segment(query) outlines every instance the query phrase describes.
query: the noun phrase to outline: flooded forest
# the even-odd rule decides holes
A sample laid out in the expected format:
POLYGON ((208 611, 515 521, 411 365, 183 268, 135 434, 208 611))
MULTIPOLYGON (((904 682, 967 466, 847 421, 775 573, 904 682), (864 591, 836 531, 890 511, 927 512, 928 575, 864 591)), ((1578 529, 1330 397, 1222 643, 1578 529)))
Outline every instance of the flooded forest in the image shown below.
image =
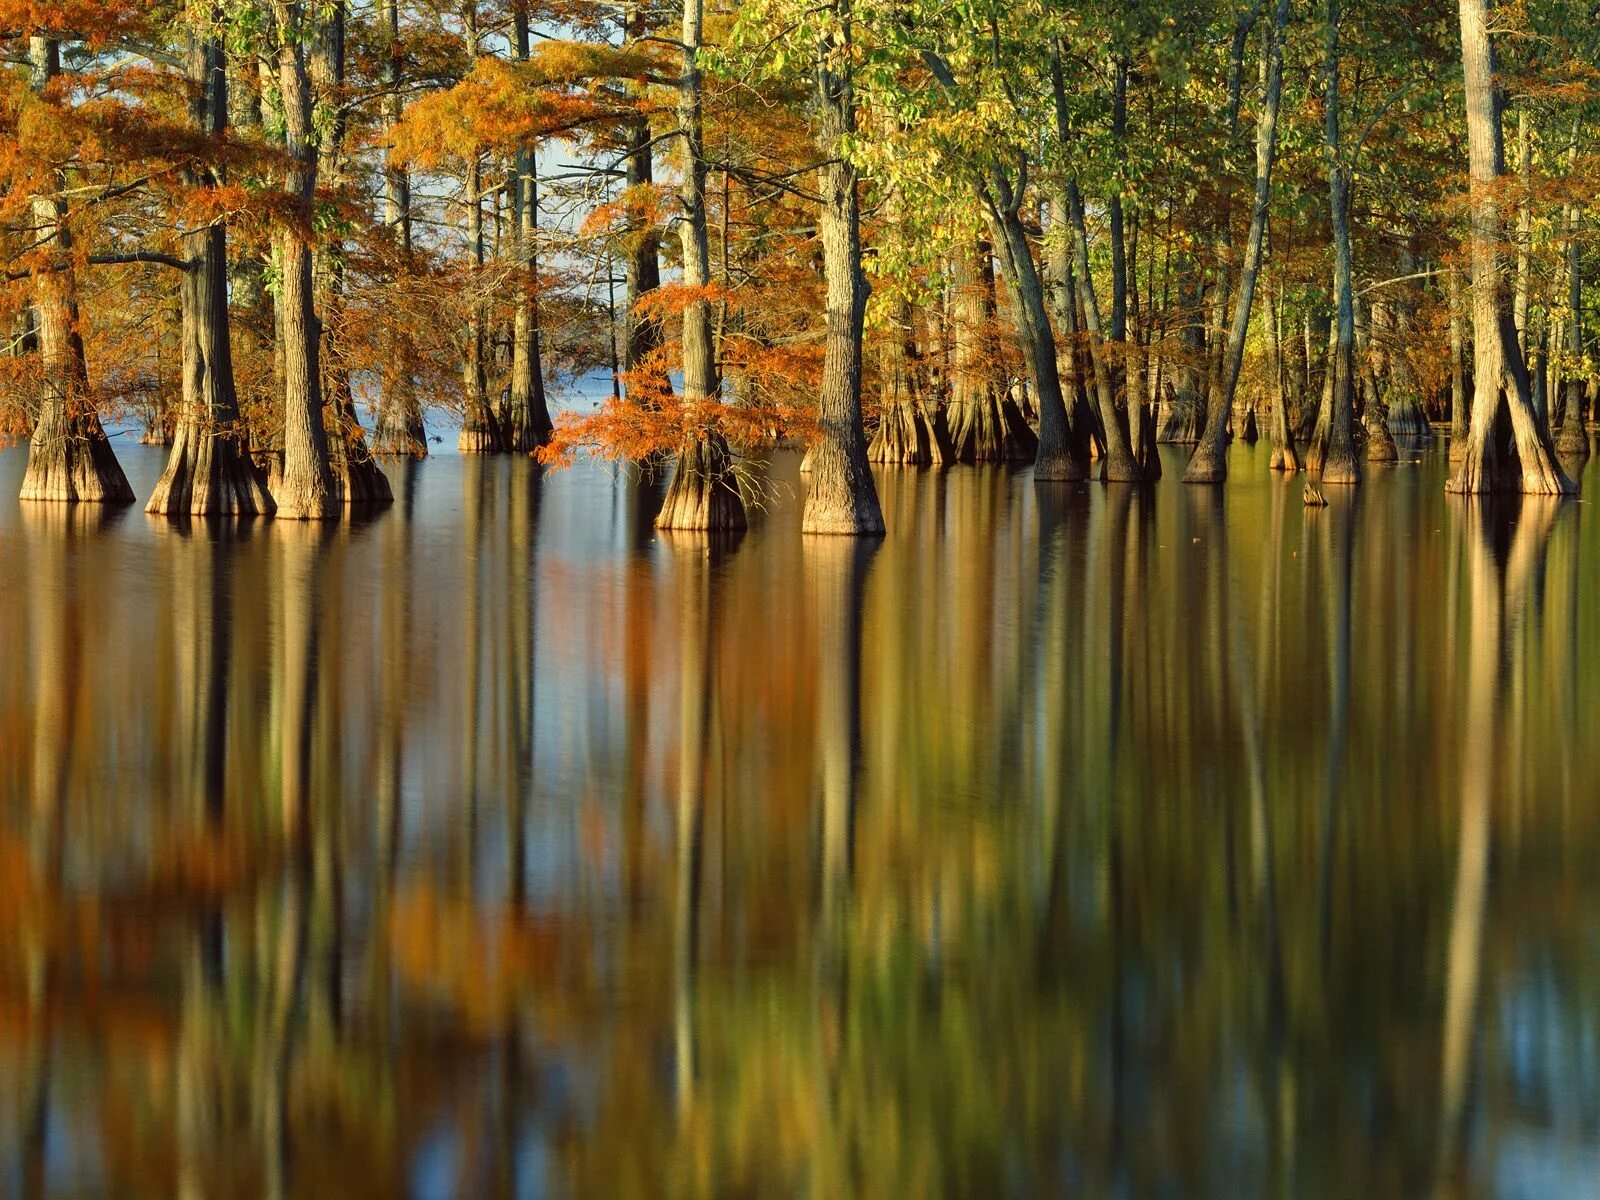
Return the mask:
POLYGON ((0 0, 0 1200, 575 1197, 1544 1197, 1588 1194, 1600 1170, 1600 892, 1600 528, 1586 514, 1600 387, 1600 37, 1592 9, 1563 0, 1383 5, 1370 0, 961 0, 0 0))

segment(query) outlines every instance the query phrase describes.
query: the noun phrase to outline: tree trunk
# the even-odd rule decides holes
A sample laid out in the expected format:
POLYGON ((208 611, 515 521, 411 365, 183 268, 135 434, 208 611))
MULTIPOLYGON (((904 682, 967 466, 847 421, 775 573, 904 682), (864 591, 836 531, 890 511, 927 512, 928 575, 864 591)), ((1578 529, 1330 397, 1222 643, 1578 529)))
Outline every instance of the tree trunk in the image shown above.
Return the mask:
POLYGON ((1449 456, 1452 462, 1459 461, 1465 454, 1469 431, 1471 399, 1466 384, 1463 320, 1459 268, 1453 263, 1448 269, 1449 339, 1450 367, 1451 421, 1449 456))
POLYGON ((1367 306, 1371 317, 1363 318, 1359 303, 1353 309, 1356 319, 1357 351, 1365 402, 1361 409, 1367 440, 1367 461, 1383 463, 1398 462, 1398 450, 1389 429, 1389 413, 1384 383, 1388 376, 1387 357, 1382 347, 1382 339, 1387 330, 1388 324, 1385 307, 1376 303, 1367 306))
MULTIPOLYGON (((67 220, 67 204, 59 192, 65 182, 59 172, 54 176, 58 194, 35 196, 32 201, 33 238, 40 247, 53 247, 61 259, 35 275, 34 298, 42 372, 42 388, 20 495, 21 500, 73 502, 131 503, 135 497, 104 433, 89 388, 87 367, 79 325, 76 275, 71 263, 72 239, 67 220)), ((57 40, 36 36, 29 38, 33 88, 42 93, 60 70, 60 48, 57 40)))
MULTIPOLYGON (((168 464, 145 510, 158 515, 269 514, 275 510, 263 476, 251 458, 240 419, 232 359, 228 305, 226 228, 221 222, 184 232, 184 244, 189 264, 181 282, 183 374, 182 407, 168 464)), ((190 0, 186 69, 192 87, 191 122, 198 133, 219 140, 225 136, 228 116, 226 62, 211 6, 204 0, 190 0)), ((213 172, 194 171, 186 182, 195 187, 211 187, 220 182, 213 172)))
MULTIPOLYGON (((389 342, 381 385, 373 450, 375 454, 420 459, 426 457, 429 451, 420 402, 413 383, 411 364, 415 348, 408 333, 398 323, 384 334, 389 342)), ((413 270, 413 250, 410 178, 406 168, 395 162, 392 147, 385 150, 384 174, 384 220, 397 252, 396 273, 403 279, 413 270)), ((402 63, 397 0, 379 0, 379 33, 383 55, 383 83, 390 93, 383 102, 383 123, 386 134, 390 134, 403 115, 404 102, 400 94, 402 63)))
POLYGON ((1011 398, 997 383, 991 333, 994 315, 993 273, 987 247, 962 241, 953 258, 951 310, 952 353, 948 424, 955 460, 961 463, 1023 461, 1034 459, 1038 442, 1011 398))
POLYGON ((682 0, 682 68, 677 84, 677 133, 683 164, 678 198, 683 209, 678 222, 682 259, 682 285, 689 295, 681 320, 683 403, 689 422, 657 525, 658 529, 738 531, 746 527, 746 514, 733 472, 732 454, 724 435, 711 421, 720 394, 711 335, 710 304, 704 293, 710 281, 701 80, 698 59, 702 38, 703 0, 682 0))
POLYGON ((1095 380, 1094 391, 1105 449, 1102 479, 1108 482, 1139 482, 1145 477, 1133 457, 1125 409, 1119 409, 1116 403, 1113 371, 1106 348, 1097 295, 1090 269, 1084 209, 1075 180, 1068 180, 1066 198, 1074 246, 1076 284, 1084 318, 1084 332, 1095 380))
POLYGON ((1503 145, 1487 0, 1459 0, 1471 181, 1471 242, 1475 396, 1466 452, 1447 490, 1472 495, 1503 487, 1532 494, 1566 494, 1576 490, 1556 461, 1547 426, 1540 425, 1530 399, 1528 378, 1499 275, 1500 202, 1496 186, 1504 172, 1503 145))
MULTIPOLYGON (((1058 371, 1055 340, 1045 301, 1042 283, 1017 208, 1021 198, 1020 194, 1002 196, 1000 204, 989 203, 989 216, 1000 251, 999 259, 1011 291, 1019 341, 1037 403, 1039 418, 1034 478, 1041 481, 1075 481, 1087 478, 1087 439, 1072 431, 1058 371)), ((996 189, 1011 187, 996 171, 991 186, 996 189)))
MULTIPOLYGON (((630 402, 654 403, 670 394, 670 384, 663 371, 654 366, 654 358, 663 340, 662 324, 657 316, 640 311, 641 302, 660 286, 658 231, 654 224, 634 224, 629 227, 624 262, 627 311, 623 369, 627 377, 626 388, 630 402)), ((653 149, 649 117, 640 113, 625 122, 626 147, 625 182, 629 192, 639 196, 653 186, 653 149)), ((647 35, 646 6, 642 1, 629 5, 625 20, 625 45, 647 35)), ((630 84, 630 94, 641 103, 645 96, 644 84, 630 84)))
MULTIPOLYGON (((537 238, 538 190, 536 145, 520 148, 515 159, 516 177, 512 188, 511 241, 518 267, 513 324, 512 364, 509 389, 499 417, 504 450, 514 453, 527 453, 549 441, 553 430, 545 392, 541 356, 538 297, 537 238)), ((517 59, 526 62, 531 54, 528 0, 517 0, 514 11, 517 59)))
POLYGON ((483 280, 485 257, 482 205, 481 158, 474 152, 469 155, 465 181, 465 199, 467 207, 467 234, 473 270, 473 280, 468 289, 472 297, 467 321, 462 369, 464 407, 462 428, 458 438, 458 451, 462 453, 494 453, 505 449, 498 422, 487 399, 487 377, 484 359, 485 351, 484 307, 478 292, 483 280))
POLYGON ((1300 470, 1301 462, 1294 440, 1291 422, 1289 418, 1281 318, 1278 308, 1281 303, 1281 286, 1277 304, 1270 295, 1263 311, 1268 343, 1271 410, 1269 420, 1269 440, 1271 447, 1268 469, 1293 474, 1300 470))
POLYGON ((279 335, 283 364, 284 437, 282 470, 272 493, 279 518, 324 519, 336 517, 340 508, 329 460, 327 436, 323 422, 318 324, 314 304, 311 210, 317 178, 317 152, 313 137, 310 81, 306 60, 307 17, 304 4, 273 0, 277 27, 276 63, 283 110, 287 159, 285 190, 295 211, 280 232, 281 271, 279 335))
POLYGON ((1339 0, 1327 0, 1324 71, 1325 149, 1329 187, 1334 266, 1333 280, 1335 309, 1323 403, 1307 460, 1308 468, 1319 473, 1324 483, 1358 484, 1362 478, 1355 440, 1354 390, 1354 313, 1351 274, 1351 243, 1348 222, 1348 180, 1341 158, 1342 150, 1339 123, 1339 0))
POLYGON ((1276 147, 1276 124, 1282 88, 1284 32, 1289 19, 1290 0, 1279 0, 1272 29, 1267 38, 1265 88, 1257 123, 1256 144, 1256 172, 1251 219, 1236 300, 1217 387, 1209 397, 1205 429, 1183 477, 1188 483, 1218 483, 1227 479, 1226 424, 1232 410, 1242 363, 1251 307, 1262 256, 1276 147))
MULTIPOLYGON (((1576 204, 1568 204, 1565 215, 1566 225, 1567 309, 1567 358, 1573 365, 1563 379, 1564 411, 1557 453, 1565 460, 1581 462, 1591 453, 1584 418, 1584 386, 1578 368, 1583 356, 1582 291, 1580 229, 1581 212, 1576 204)), ((1575 127, 1569 162, 1576 162, 1577 131, 1575 127)))
POLYGON ((831 9, 836 26, 818 44, 815 81, 819 115, 819 146, 827 161, 821 172, 822 200, 819 219, 826 285, 826 339, 820 402, 821 436, 811 449, 811 470, 802 519, 804 533, 883 534, 884 520, 868 460, 862 421, 861 396, 863 319, 869 286, 862 270, 857 167, 849 160, 847 142, 855 133, 850 0, 832 0, 831 9))
MULTIPOLYGON (((323 318, 315 323, 323 379, 324 419, 330 467, 338 496, 345 506, 389 503, 393 499, 389 483, 371 453, 356 412, 350 374, 339 344, 345 333, 344 320, 346 260, 343 240, 336 236, 318 249, 313 278, 320 276, 320 293, 313 301, 314 307, 320 299, 323 318)), ((329 113, 316 138, 320 180, 335 188, 345 182, 344 136, 346 127, 344 115, 346 70, 346 3, 342 0, 320 7, 324 15, 313 38, 310 77, 329 113)))

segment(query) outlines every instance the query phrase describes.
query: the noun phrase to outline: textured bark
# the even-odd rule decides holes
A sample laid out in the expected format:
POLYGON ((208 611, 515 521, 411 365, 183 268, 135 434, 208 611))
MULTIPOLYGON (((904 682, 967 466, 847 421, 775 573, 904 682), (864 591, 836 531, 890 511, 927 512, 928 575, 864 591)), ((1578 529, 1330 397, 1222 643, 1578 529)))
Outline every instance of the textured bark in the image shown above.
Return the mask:
POLYGON ((1466 383, 1464 337, 1459 267, 1452 265, 1448 270, 1449 331, 1451 418, 1449 455, 1452 463, 1464 456, 1470 427, 1471 399, 1466 383))
MULTIPOLYGON (((228 308, 226 230, 221 223, 186 231, 183 240, 189 263, 179 287, 182 311, 182 404, 167 467, 145 509, 159 515, 270 514, 275 508, 262 474, 252 459, 241 423, 234 378, 228 308)), ((185 72, 192 86, 191 121, 197 132, 220 139, 226 132, 228 110, 225 55, 214 34, 206 0, 191 0, 185 72)), ((205 187, 220 182, 213 173, 194 171, 187 180, 190 186, 205 187)))
POLYGON ((1116 402, 1114 377, 1099 310, 1098 299, 1090 269, 1084 210, 1075 180, 1068 180, 1066 200, 1074 248, 1075 281, 1084 319, 1084 335, 1094 376, 1093 395, 1097 405, 1100 430, 1105 450, 1101 478, 1108 482, 1139 482, 1145 477, 1133 456, 1126 409, 1119 408, 1116 402))
POLYGON ((1226 480, 1227 471, 1225 423, 1234 404, 1256 283, 1262 258, 1276 146, 1276 124, 1282 88, 1284 31, 1290 14, 1290 0, 1279 0, 1273 25, 1267 39, 1265 85, 1257 122, 1255 182, 1251 218, 1232 321, 1217 384, 1208 400, 1205 428, 1183 478, 1188 483, 1217 483, 1226 480))
POLYGON ((985 247, 963 243, 954 255, 951 306, 951 391, 947 410, 948 426, 955 460, 961 463, 1027 461, 1034 457, 1038 441, 1009 397, 995 379, 988 339, 994 311, 992 267, 985 247))
POLYGON ((1181 323, 1178 333, 1181 352, 1172 366, 1172 396, 1165 405, 1157 428, 1157 442, 1178 444, 1198 442, 1204 428, 1206 408, 1200 385, 1201 375, 1198 366, 1204 355, 1204 335, 1196 315, 1201 311, 1203 289, 1197 270, 1189 254, 1181 254, 1177 268, 1178 302, 1181 323))
POLYGON ((1353 309, 1356 319, 1357 350, 1362 393, 1365 399, 1361 411, 1367 442, 1367 462, 1392 463, 1398 461, 1398 450, 1388 426, 1387 398, 1380 376, 1384 375, 1385 357, 1379 346, 1380 332, 1386 323, 1378 305, 1371 306, 1372 320, 1363 319, 1361 306, 1357 305, 1353 309))
POLYGON ((863 321, 869 286, 862 270, 858 173, 848 156, 846 142, 855 132, 850 0, 832 0, 833 30, 818 42, 815 81, 819 126, 819 147, 827 162, 820 172, 821 198, 819 221, 826 287, 826 338, 820 400, 820 437, 811 450, 811 470, 802 517, 802 532, 816 534, 883 534, 885 526, 879 500, 868 462, 861 403, 863 321))
MULTIPOLYGON (((414 352, 408 331, 395 327, 386 334, 389 342, 378 405, 373 451, 377 455, 422 459, 429 453, 419 397, 413 384, 410 363, 414 352)), ((385 148, 384 173, 384 222, 398 252, 398 270, 409 271, 412 262, 413 244, 410 177, 406 168, 396 162, 392 148, 385 148)), ((383 124, 387 135, 402 118, 404 102, 400 92, 402 61, 397 0, 380 0, 378 28, 383 56, 382 80, 390 93, 383 102, 383 124)))
POLYGON ((1576 490, 1557 462, 1547 426, 1540 424, 1532 405, 1527 374, 1500 277, 1498 244, 1501 226, 1497 185, 1504 172, 1504 152, 1486 0, 1459 0, 1471 181, 1471 244, 1475 395, 1466 449, 1458 469, 1447 485, 1449 491, 1472 494, 1503 488, 1534 494, 1565 494, 1576 490))
MULTIPOLYGON (((337 236, 320 248, 313 271, 319 280, 318 300, 328 319, 316 321, 323 379, 324 421, 330 466, 337 496, 346 507, 389 503, 392 499, 391 487, 367 444, 355 408, 353 387, 336 340, 344 334, 342 316, 345 300, 345 248, 337 236)), ((310 77, 329 111, 326 122, 317 126, 318 177, 333 187, 346 182, 344 95, 346 75, 346 5, 340 0, 324 7, 313 38, 310 77)))
MULTIPOLYGON (((43 381, 20 497, 26 501, 131 503, 135 497, 104 433, 89 390, 87 366, 79 326, 76 274, 71 265, 72 242, 66 202, 58 194, 34 196, 31 207, 35 238, 40 247, 52 247, 62 259, 58 269, 41 271, 34 278, 33 301, 43 381)), ((60 69, 60 48, 55 40, 35 36, 29 39, 33 88, 43 92, 60 69)))
MULTIPOLYGON (((510 194, 512 203, 510 243, 517 262, 510 383, 498 415, 503 449, 513 453, 527 453, 548 442, 553 430, 546 397, 542 366, 538 298, 537 233, 538 191, 536 146, 524 146, 515 157, 515 179, 510 194)), ((530 24, 528 0, 517 0, 514 6, 516 50, 520 61, 527 61, 530 55, 530 24)))
MULTIPOLYGON (((1566 248, 1568 325, 1566 332, 1568 354, 1580 357, 1583 349, 1580 211, 1576 205, 1569 205, 1566 211, 1566 248)), ((1563 460, 1582 461, 1590 454, 1589 440, 1584 420, 1584 385, 1575 369, 1563 379, 1563 418, 1557 450, 1563 460)), ((1575 161, 1577 137, 1575 129, 1570 161, 1575 161)))
MULTIPOLYGON (((692 293, 680 319, 684 405, 694 410, 716 402, 720 390, 713 347, 710 306, 702 294, 710 280, 701 79, 698 56, 702 40, 703 0, 682 0, 681 70, 677 85, 676 122, 682 165, 678 199, 682 210, 678 225, 682 262, 682 285, 692 293)), ((657 523, 658 528, 684 530, 734 530, 746 528, 745 512, 734 477, 732 455, 721 433, 700 428, 686 436, 657 523)))
POLYGON ((278 26, 275 59, 283 112, 287 158, 284 188, 297 214, 285 223, 279 236, 282 278, 279 299, 279 341, 282 358, 284 434, 282 469, 271 491, 280 518, 325 519, 339 515, 339 502, 329 460, 327 436, 323 420, 318 324, 314 308, 313 255, 309 241, 311 209, 317 178, 317 149, 313 139, 310 80, 306 62, 304 5, 274 0, 273 7, 278 26))
MULTIPOLYGON (((1073 437, 1058 370, 1055 338, 1046 307, 1043 287, 1018 210, 1022 190, 996 169, 991 176, 988 207, 1004 275, 1011 290, 1019 343, 1038 404, 1039 415, 1034 478, 1043 481, 1075 481, 1087 477, 1087 463, 1078 449, 1083 439, 1073 437)), ((1008 393, 1008 404, 1022 414, 1008 393)))
POLYGON ((890 313, 891 329, 882 341, 879 365, 881 418, 868 450, 868 461, 904 465, 941 465, 953 459, 953 450, 941 408, 926 402, 912 324, 912 305, 903 297, 893 305, 890 313))
POLYGON ((1268 469, 1293 474, 1301 469, 1301 460, 1294 440, 1292 423, 1289 416, 1289 397, 1286 382, 1288 375, 1283 349, 1282 324, 1278 314, 1278 306, 1269 299, 1263 311, 1268 339, 1271 374, 1271 387, 1268 437, 1271 448, 1268 469))
MULTIPOLYGON (((463 396, 463 423, 458 439, 458 451, 462 453, 496 453, 505 448, 498 422, 488 402, 485 356, 486 351, 483 308, 481 302, 474 302, 469 312, 465 334, 465 351, 462 362, 463 396)), ((465 181, 465 197, 468 221, 467 236, 476 280, 481 280, 485 263, 481 186, 481 162, 476 154, 469 157, 465 181)))
POLYGON ((1354 389, 1354 307, 1351 276, 1351 245, 1348 221, 1348 181, 1341 158, 1339 75, 1339 0, 1328 0, 1325 39, 1324 78, 1325 152, 1329 185, 1334 267, 1333 278, 1335 317, 1331 325, 1329 361, 1324 381, 1323 402, 1307 459, 1308 469, 1320 473, 1323 484, 1358 484, 1362 477, 1355 439, 1354 389))

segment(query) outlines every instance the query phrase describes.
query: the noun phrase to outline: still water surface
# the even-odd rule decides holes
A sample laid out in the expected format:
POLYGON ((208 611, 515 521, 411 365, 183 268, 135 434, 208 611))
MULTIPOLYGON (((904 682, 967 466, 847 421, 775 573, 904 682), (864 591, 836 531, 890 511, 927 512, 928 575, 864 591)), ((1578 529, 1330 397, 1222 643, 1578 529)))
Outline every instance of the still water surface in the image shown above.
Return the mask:
MULTIPOLYGON (((796 461, 775 460, 776 500, 738 543, 651 533, 652 489, 594 464, 543 477, 530 462, 441 458, 392 471, 398 503, 371 521, 324 530, 283 523, 182 530, 139 513, 18 505, 23 450, 0 451, 0 1195, 22 1197, 1548 1196, 1590 1194, 1600 1179, 1600 530, 1584 503, 1483 506, 1445 498, 1441 449, 1306 511, 1296 482, 1267 477, 1264 448, 1236 447, 1226 490, 1184 488, 1178 454, 1154 491, 1035 485, 1026 470, 881 471, 889 538, 873 546, 799 536, 796 461)), ((163 452, 120 446, 132 482, 147 496, 163 452)))

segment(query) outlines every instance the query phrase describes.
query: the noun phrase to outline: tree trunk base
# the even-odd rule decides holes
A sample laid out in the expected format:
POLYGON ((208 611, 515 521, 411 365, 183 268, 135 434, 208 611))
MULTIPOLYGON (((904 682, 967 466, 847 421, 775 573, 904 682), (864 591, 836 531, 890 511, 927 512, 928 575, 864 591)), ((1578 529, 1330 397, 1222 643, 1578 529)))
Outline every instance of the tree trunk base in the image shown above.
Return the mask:
POLYGON ((358 427, 346 431, 343 437, 332 439, 330 462, 339 501, 347 508, 390 504, 393 500, 392 488, 382 469, 370 451, 358 427))
POLYGON ((1089 479, 1089 465, 1082 456, 1067 451, 1037 455, 1035 460, 1034 480, 1044 482, 1081 482, 1089 479))
POLYGON ((963 463, 994 462, 1025 462, 1035 458, 1039 440, 1010 398, 999 395, 996 389, 986 389, 984 396, 976 400, 952 401, 946 408, 954 460, 963 463))
POLYGON ((288 471, 280 456, 275 455, 269 470, 268 486, 277 518, 289 520, 333 520, 341 516, 341 505, 331 473, 324 467, 305 466, 293 472, 288 471))
POLYGON ((54 421, 42 416, 30 440, 28 461, 20 494, 23 501, 122 504, 133 503, 135 496, 95 413, 54 421))
POLYGON ((868 460, 877 463, 920 466, 945 464, 953 458, 953 446, 938 412, 915 400, 902 400, 886 407, 868 450, 868 460))
POLYGON ((1203 439, 1197 446, 1182 477, 1183 482, 1193 484, 1223 484, 1227 478, 1226 443, 1219 447, 1203 439))
POLYGON ((1259 438, 1259 426, 1254 406, 1252 405, 1244 410, 1243 418, 1236 421, 1239 439, 1246 444, 1254 444, 1259 438))
POLYGON ((1420 404, 1413 398, 1405 398, 1394 403, 1390 409, 1388 424, 1389 432, 1396 437, 1414 438, 1426 441, 1432 439, 1432 429, 1420 404))
POLYGON ((1375 463, 1396 463, 1399 459, 1398 449, 1386 421, 1376 420, 1367 425, 1367 461, 1375 463))
POLYGON ((802 532, 808 534, 854 535, 883 535, 885 527, 878 495, 865 456, 859 448, 853 454, 825 431, 822 439, 812 446, 810 480, 802 515, 802 532))
POLYGON ((1147 477, 1131 452, 1120 452, 1108 453, 1102 461, 1100 481, 1107 483, 1144 483, 1147 477))
POLYGON ((263 475, 238 437, 207 430, 197 422, 185 421, 178 427, 167 466, 144 511, 159 516, 246 516, 274 514, 276 507, 263 475))
POLYGON ((1303 467, 1298 452, 1292 443, 1275 445, 1272 448, 1269 460, 1269 470, 1286 472, 1292 474, 1296 473, 1303 467))
POLYGON ((539 412, 529 399, 512 397, 507 400, 498 414, 502 449, 508 453, 529 454, 548 443, 553 433, 553 425, 547 413, 539 412))
POLYGON ((389 405, 380 408, 377 425, 371 445, 371 453, 381 457, 394 457, 420 460, 426 458, 429 452, 427 438, 421 416, 417 413, 408 414, 395 413, 389 405))
POLYGON ((657 529, 689 531, 739 531, 747 528, 747 516, 734 473, 732 455, 725 438, 718 432, 702 432, 687 440, 680 449, 674 473, 655 522, 657 529))
POLYGON ((1164 412, 1157 431, 1156 442, 1163 444, 1191 444, 1199 441, 1203 432, 1206 415, 1205 405, 1196 398, 1184 399, 1174 398, 1163 405, 1164 412))
POLYGON ((1360 458, 1353 444, 1327 447, 1318 470, 1319 482, 1324 485, 1360 485, 1362 478, 1360 458))
POLYGON ((460 454, 491 454, 501 452, 505 447, 497 425, 493 418, 486 415, 481 418, 468 420, 464 425, 458 437, 457 448, 460 454))

